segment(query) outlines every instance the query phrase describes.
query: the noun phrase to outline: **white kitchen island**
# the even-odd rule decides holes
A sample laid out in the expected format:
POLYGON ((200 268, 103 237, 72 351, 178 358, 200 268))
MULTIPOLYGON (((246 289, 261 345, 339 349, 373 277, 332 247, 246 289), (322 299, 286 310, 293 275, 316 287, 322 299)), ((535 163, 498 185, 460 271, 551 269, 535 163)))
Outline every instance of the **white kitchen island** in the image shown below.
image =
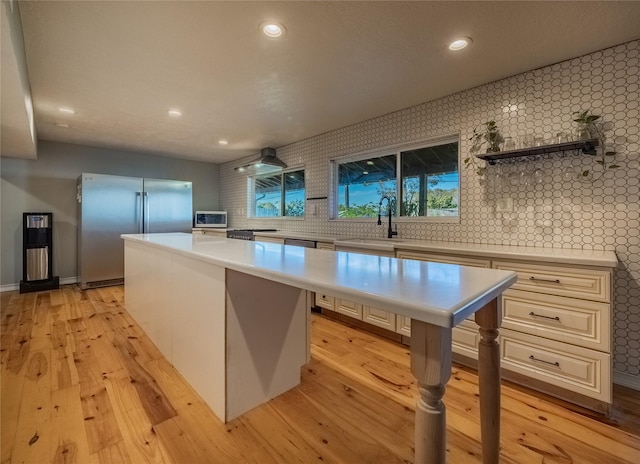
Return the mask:
POLYGON ((217 416, 226 422, 300 384, 300 367, 307 362, 309 345, 307 291, 324 292, 367 304, 412 318, 411 369, 419 388, 415 424, 415 463, 444 463, 446 459, 446 415, 442 399, 451 369, 451 329, 472 314, 480 327, 479 373, 483 463, 498 463, 500 427, 500 368, 497 338, 500 319, 497 297, 517 280, 514 272, 340 252, 331 253, 314 249, 188 234, 122 235, 125 242, 125 306, 163 353, 209 405, 217 416))

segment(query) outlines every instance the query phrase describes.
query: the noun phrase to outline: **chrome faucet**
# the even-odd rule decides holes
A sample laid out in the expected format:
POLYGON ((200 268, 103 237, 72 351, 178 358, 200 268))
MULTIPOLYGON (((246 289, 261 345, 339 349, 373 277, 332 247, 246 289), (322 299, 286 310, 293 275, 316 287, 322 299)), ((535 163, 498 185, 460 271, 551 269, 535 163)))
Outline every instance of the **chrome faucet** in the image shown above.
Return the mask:
POLYGON ((381 217, 381 210, 383 202, 386 198, 387 202, 388 214, 388 225, 387 238, 391 239, 393 236, 398 234, 397 229, 397 223, 395 232, 392 228, 392 197, 388 195, 383 195, 379 203, 378 219, 377 224, 382 226, 381 217))

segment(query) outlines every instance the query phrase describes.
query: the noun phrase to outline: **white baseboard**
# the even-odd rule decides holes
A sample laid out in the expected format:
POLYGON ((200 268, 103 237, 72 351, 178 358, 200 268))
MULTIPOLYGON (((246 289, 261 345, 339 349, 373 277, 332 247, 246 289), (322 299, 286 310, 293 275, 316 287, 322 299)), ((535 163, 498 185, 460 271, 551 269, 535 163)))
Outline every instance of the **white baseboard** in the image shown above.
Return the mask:
POLYGON ((613 379, 613 383, 636 390, 640 391, 640 376, 637 376, 621 372, 614 371, 613 379))
MULTIPOLYGON (((20 286, 19 283, 15 283, 13 284, 0 285, 0 292, 19 290, 20 286)), ((60 285, 63 285, 74 284, 78 282, 78 278, 79 277, 76 276, 72 277, 60 278, 59 281, 60 285)))
POLYGON ((9 284, 5 285, 1 285, 0 288, 0 292, 4 292, 8 291, 19 290, 19 284, 9 284))

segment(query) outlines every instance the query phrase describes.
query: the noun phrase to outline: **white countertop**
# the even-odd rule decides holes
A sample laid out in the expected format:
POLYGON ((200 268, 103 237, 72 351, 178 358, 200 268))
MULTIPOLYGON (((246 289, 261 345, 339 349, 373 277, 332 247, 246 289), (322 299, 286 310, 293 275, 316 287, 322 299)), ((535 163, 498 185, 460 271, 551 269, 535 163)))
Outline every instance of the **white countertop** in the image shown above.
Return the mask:
POLYGON ((418 240, 400 237, 391 239, 358 237, 299 232, 278 231, 276 232, 260 232, 255 234, 259 236, 302 239, 334 243, 339 246, 347 246, 353 249, 358 248, 383 251, 406 250, 419 252, 450 253, 482 257, 492 259, 517 259, 552 263, 607 267, 614 268, 618 266, 618 260, 614 251, 549 248, 491 244, 468 243, 448 241, 440 241, 418 240), (351 240, 362 239, 369 240, 369 243, 359 243, 351 240))
POLYGON ((442 253, 457 253, 472 256, 486 257, 493 259, 522 259, 532 261, 552 262, 559 263, 611 267, 617 267, 618 261, 615 252, 611 251, 565 249, 516 246, 436 241, 419 241, 407 240, 402 242, 395 242, 395 249, 442 253))
POLYGON ((353 300, 443 327, 453 327, 498 296, 516 281, 517 276, 514 272, 375 256, 356 253, 335 252, 276 244, 229 239, 212 236, 175 233, 171 234, 147 234, 123 235, 123 240, 135 242, 196 259, 248 274, 304 289, 329 293, 338 297, 353 300))

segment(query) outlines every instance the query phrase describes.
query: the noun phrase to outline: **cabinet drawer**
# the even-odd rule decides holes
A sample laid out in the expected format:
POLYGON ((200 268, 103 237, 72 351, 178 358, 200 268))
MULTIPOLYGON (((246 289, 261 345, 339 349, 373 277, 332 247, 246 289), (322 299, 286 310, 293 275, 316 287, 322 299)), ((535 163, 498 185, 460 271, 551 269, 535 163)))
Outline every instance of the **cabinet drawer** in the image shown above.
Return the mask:
POLYGON ((396 315, 387 311, 382 310, 378 308, 369 306, 363 306, 362 311, 362 320, 373 325, 384 328, 390 330, 395 331, 396 321, 396 315))
POLYGON ((255 237, 255 241, 258 242, 267 242, 271 243, 284 244, 284 239, 279 237, 263 236, 256 235, 255 237))
POLYGON ((502 297, 502 303, 503 317, 502 326, 506 328, 606 352, 610 352, 610 319, 609 304, 514 290, 507 290, 502 297))
POLYGON ((316 306, 324 308, 330 310, 335 310, 334 306, 335 298, 326 294, 315 292, 315 302, 316 306))
POLYGON ((426 253, 411 251, 398 250, 396 253, 396 257, 402 259, 410 259, 443 263, 463 265, 476 267, 489 268, 490 266, 490 260, 478 258, 474 258, 462 256, 455 256, 433 253, 426 253))
POLYGON ((396 332, 406 336, 411 336, 411 318, 406 316, 400 315, 396 315, 396 332))
POLYGON ((362 320, 362 305, 355 302, 337 298, 335 304, 335 311, 349 316, 357 319, 362 320))
POLYGON ((554 295, 606 302, 611 300, 611 284, 610 271, 592 269, 565 267, 502 261, 494 261, 494 268, 513 271, 518 274, 518 281, 510 288, 518 290, 523 290, 554 295))
POLYGON ((467 357, 473 359, 478 359, 478 346, 480 339, 480 332, 476 329, 463 326, 458 326, 452 329, 452 348, 453 352, 467 357))
MULTIPOLYGON (((411 318, 406 316, 396 315, 396 332, 407 336, 411 336, 411 318)), ((464 328, 478 333, 479 326, 470 318, 463 321, 454 329, 454 333, 458 328, 464 328)))
POLYGON ((502 328, 500 338, 502 368, 513 371, 580 394, 611 403, 611 364, 610 355, 596 351, 516 332, 502 328))

